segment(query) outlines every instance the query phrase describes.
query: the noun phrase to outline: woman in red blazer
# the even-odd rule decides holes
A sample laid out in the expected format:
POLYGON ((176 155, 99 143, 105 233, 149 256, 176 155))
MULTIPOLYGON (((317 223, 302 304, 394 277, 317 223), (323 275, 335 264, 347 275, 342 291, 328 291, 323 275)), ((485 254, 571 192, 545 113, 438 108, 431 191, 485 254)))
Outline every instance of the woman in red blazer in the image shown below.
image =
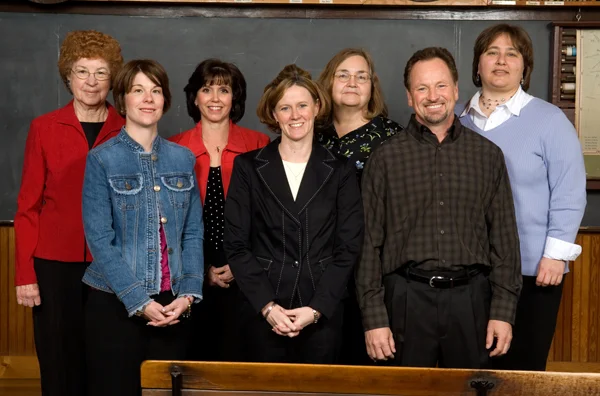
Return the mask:
POLYGON ((18 303, 33 308, 33 317, 35 344, 40 366, 42 392, 43 396, 54 395, 64 396, 85 394, 85 376, 83 334, 83 302, 86 289, 81 280, 87 266, 92 260, 84 238, 81 203, 86 156, 91 148, 108 140, 119 132, 124 120, 106 100, 111 84, 111 79, 122 66, 123 60, 119 43, 113 38, 97 31, 75 31, 67 34, 61 47, 58 65, 60 75, 74 99, 64 107, 34 119, 31 124, 26 144, 20 191, 18 197, 18 207, 14 222, 16 238, 16 291, 18 303))
POLYGON ((196 330, 194 348, 191 358, 202 360, 244 361, 244 355, 239 342, 242 335, 236 320, 239 307, 239 290, 227 262, 223 248, 224 207, 232 172, 234 158, 238 155, 265 146, 270 140, 267 135, 241 127, 236 124, 245 114, 246 82, 241 72, 235 65, 215 59, 207 59, 198 65, 185 88, 188 113, 197 124, 193 129, 174 136, 170 140, 187 147, 196 155, 196 174, 202 201, 205 229, 204 238, 205 271, 204 301, 199 304, 199 312, 191 316, 196 330))

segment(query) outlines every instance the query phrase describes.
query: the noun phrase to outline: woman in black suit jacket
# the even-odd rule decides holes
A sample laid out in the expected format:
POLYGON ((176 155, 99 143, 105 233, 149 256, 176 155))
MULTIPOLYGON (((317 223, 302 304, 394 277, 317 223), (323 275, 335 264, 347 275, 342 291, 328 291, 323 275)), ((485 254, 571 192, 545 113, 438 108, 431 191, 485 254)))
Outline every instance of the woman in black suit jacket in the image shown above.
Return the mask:
POLYGON ((359 256, 363 234, 363 210, 353 165, 314 142, 314 123, 329 113, 329 101, 308 73, 294 65, 289 65, 266 87, 257 111, 261 122, 282 136, 262 149, 242 154, 236 158, 225 210, 226 223, 224 245, 232 271, 244 296, 244 323, 251 360, 265 362, 334 363, 338 354, 343 308, 340 302, 346 291, 345 287, 359 256))

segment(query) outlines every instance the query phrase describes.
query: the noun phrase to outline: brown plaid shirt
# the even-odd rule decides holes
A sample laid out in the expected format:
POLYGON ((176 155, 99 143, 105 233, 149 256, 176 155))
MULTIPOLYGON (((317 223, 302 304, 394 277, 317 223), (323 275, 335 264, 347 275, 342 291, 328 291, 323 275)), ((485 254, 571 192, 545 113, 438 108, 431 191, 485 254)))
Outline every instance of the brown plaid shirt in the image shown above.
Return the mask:
POLYGON ((446 271, 463 269, 465 265, 481 264, 491 266, 490 278, 492 294, 490 318, 514 323, 517 302, 522 283, 519 244, 512 194, 503 155, 499 147, 475 132, 462 126, 457 116, 444 141, 439 143, 436 136, 427 128, 418 123, 413 115, 407 129, 384 142, 371 156, 363 175, 362 192, 365 215, 365 235, 361 260, 356 269, 356 287, 365 330, 389 326, 384 297, 383 277, 413 260, 419 269, 446 271))

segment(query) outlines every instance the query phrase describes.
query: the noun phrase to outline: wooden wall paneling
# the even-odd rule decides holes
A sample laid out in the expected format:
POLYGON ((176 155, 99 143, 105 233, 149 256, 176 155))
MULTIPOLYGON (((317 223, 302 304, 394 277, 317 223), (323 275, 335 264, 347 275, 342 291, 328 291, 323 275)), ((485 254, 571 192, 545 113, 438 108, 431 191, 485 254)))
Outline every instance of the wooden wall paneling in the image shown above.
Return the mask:
POLYGON ((35 351, 33 333, 33 321, 31 308, 24 307, 17 304, 14 285, 14 271, 15 249, 14 228, 11 226, 0 226, 0 240, 2 244, 0 248, 0 284, 2 288, 0 292, 2 299, 0 302, 0 356, 5 355, 19 356, 22 355, 35 355, 35 351))
MULTIPOLYGON (((573 291, 571 304, 573 313, 572 318, 571 328, 570 330, 572 334, 571 353, 571 361, 580 361, 580 356, 579 349, 581 341, 579 331, 580 322, 579 318, 579 314, 581 310, 581 294, 582 272, 581 270, 582 262, 588 254, 587 250, 583 250, 581 255, 576 261, 574 266, 572 267, 573 285, 573 291)), ((586 239, 584 237, 581 242, 585 244, 586 239)))
MULTIPOLYGON (((560 361, 571 361, 572 352, 572 311, 573 313, 572 304, 572 297, 574 280, 573 280, 572 272, 567 275, 563 289, 562 304, 562 314, 559 314, 563 320, 561 329, 562 333, 562 350, 560 351, 560 361)), ((578 236, 579 240, 578 243, 582 244, 582 238, 578 236)), ((571 272, 574 265, 574 263, 570 263, 571 272)))
MULTIPOLYGON (((600 363, 600 234, 582 230, 575 241, 583 247, 582 253, 576 262, 570 264, 571 271, 565 278, 562 299, 554 338, 549 357, 549 361, 557 367, 563 367, 558 363, 567 362, 574 364, 600 363)), ((21 356, 30 358, 18 363, 26 366, 30 362, 34 365, 33 370, 37 370, 36 364, 31 309, 17 305, 14 289, 14 231, 13 226, 0 226, 0 372, 8 364, 14 366, 18 362, 13 358, 21 356)), ((14 372, 23 372, 27 370, 13 367, 14 372)))
POLYGON ((591 245, 590 250, 591 256, 590 277, 588 283, 590 287, 589 292, 589 296, 590 302, 588 312, 588 326, 589 332, 588 359, 589 362, 595 362, 599 361, 598 356, 598 317, 599 311, 598 306, 600 302, 599 296, 600 292, 600 284, 598 259, 600 259, 600 244, 597 238, 591 238, 591 245))
POLYGON ((588 360, 589 343, 590 343, 588 326, 589 320, 589 314, 590 298, 589 294, 590 286, 590 271, 592 256, 590 247, 592 242, 592 236, 585 236, 587 249, 587 253, 581 263, 581 300, 579 316, 580 318, 579 326, 580 334, 580 362, 587 362, 588 360))
POLYGON ((563 299, 561 299, 561 304, 557 318, 555 332, 553 340, 551 346, 548 361, 561 361, 564 342, 564 332, 562 331, 563 327, 564 318, 563 307, 564 293, 563 295, 563 299))

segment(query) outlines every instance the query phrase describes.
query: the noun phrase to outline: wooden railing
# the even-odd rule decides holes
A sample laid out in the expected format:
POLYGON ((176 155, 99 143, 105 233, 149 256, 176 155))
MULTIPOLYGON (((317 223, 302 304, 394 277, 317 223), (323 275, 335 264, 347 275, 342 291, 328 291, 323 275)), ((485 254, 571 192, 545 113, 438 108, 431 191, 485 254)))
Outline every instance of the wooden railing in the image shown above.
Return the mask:
POLYGON ((304 396, 308 395, 317 396, 381 395, 394 396, 487 396, 500 395, 523 396, 541 396, 558 395, 581 396, 599 395, 600 391, 600 374, 577 373, 471 370, 456 370, 428 368, 373 367, 279 364, 147 361, 143 363, 141 371, 142 396, 188 395, 219 396, 304 396))
MULTIPOLYGON (((573 367, 592 367, 593 372, 599 365, 586 365, 586 363, 600 363, 600 233, 594 230, 582 229, 577 240, 584 250, 577 261, 571 264, 571 272, 566 276, 562 301, 555 335, 549 359, 549 369, 554 367, 568 371, 575 371, 567 363, 573 363, 573 367)), ((37 371, 32 326, 31 309, 16 305, 14 282, 14 230, 11 225, 0 226, 0 377, 7 376, 36 375, 37 371)))

